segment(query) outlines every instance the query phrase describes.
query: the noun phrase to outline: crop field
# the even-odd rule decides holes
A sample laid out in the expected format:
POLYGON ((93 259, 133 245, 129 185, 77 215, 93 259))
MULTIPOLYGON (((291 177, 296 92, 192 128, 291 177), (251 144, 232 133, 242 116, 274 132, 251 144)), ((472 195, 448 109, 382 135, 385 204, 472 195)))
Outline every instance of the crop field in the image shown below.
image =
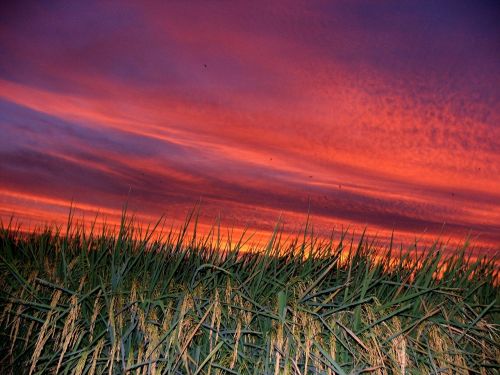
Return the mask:
POLYGON ((285 240, 278 229, 259 251, 242 251, 247 238, 222 237, 217 226, 207 235, 196 234, 196 219, 191 216, 179 230, 168 230, 158 237, 158 228, 139 229, 124 215, 120 228, 115 231, 72 223, 66 228, 51 228, 25 233, 12 222, 1 224, 0 240, 0 373, 6 374, 233 374, 498 374, 500 370, 500 352, 498 264, 495 258, 470 259, 466 246, 446 258, 438 242, 418 254, 390 245, 383 249, 363 236, 355 242, 347 232, 336 233, 331 240, 317 238, 308 227, 297 238, 285 240))

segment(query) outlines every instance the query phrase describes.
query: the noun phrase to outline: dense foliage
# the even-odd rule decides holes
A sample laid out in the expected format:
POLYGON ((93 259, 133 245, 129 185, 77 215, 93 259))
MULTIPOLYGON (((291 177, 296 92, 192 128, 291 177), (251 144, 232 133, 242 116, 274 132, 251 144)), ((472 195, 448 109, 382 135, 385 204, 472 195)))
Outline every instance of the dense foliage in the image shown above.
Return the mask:
POLYGON ((469 260, 464 249, 452 257, 444 258, 438 244, 420 253, 395 252, 391 245, 384 250, 362 238, 355 243, 342 233, 328 241, 317 239, 308 229, 294 240, 283 241, 278 230, 259 252, 242 251, 245 238, 220 240, 219 227, 204 237, 195 236, 196 230, 188 231, 189 219, 181 229, 154 238, 158 229, 139 232, 125 217, 117 233, 70 224, 67 230, 48 229, 26 234, 10 224, 2 226, 0 237, 0 363, 1 373, 136 374, 358 374, 498 373, 500 353, 498 320, 499 312, 498 266, 494 259, 469 260))

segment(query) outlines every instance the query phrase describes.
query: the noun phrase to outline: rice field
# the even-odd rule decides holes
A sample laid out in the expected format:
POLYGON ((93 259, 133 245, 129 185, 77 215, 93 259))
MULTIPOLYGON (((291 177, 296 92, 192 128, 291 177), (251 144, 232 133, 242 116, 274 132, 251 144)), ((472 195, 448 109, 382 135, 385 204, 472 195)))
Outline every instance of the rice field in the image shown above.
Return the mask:
POLYGON ((25 233, 12 222, 2 224, 0 232, 0 373, 8 374, 282 374, 499 374, 500 367, 498 262, 495 258, 470 259, 466 246, 447 258, 438 243, 417 254, 391 245, 383 248, 363 236, 355 242, 348 232, 335 233, 330 240, 317 238, 307 224, 303 233, 285 241, 283 233, 277 229, 267 243, 252 252, 243 251, 248 236, 236 238, 221 235, 217 226, 206 236, 197 235, 195 217, 191 214, 179 230, 167 230, 157 237, 158 227, 140 230, 124 215, 119 230, 96 229, 95 223, 87 227, 70 221, 67 228, 51 228, 25 233))

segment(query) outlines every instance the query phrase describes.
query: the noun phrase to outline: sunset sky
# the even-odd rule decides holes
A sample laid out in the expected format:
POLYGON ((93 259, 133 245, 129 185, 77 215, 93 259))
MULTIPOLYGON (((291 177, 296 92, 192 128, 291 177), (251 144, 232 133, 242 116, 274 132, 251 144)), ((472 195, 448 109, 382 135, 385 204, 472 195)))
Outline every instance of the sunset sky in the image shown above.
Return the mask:
POLYGON ((0 6, 0 217, 5 221, 13 215, 26 224, 65 222, 71 201, 88 216, 97 211, 114 221, 125 203, 145 223, 162 216, 180 220, 201 198, 202 222, 209 224, 220 214, 224 223, 263 232, 270 231, 281 213, 287 229, 296 230, 305 220, 309 205, 313 220, 320 231, 349 226, 385 238, 393 230, 400 241, 437 236, 462 241, 469 231, 482 251, 494 251, 500 244, 500 9, 494 1, 289 1, 281 2, 167 1, 163 2, 133 1, 20 1, 0 6))

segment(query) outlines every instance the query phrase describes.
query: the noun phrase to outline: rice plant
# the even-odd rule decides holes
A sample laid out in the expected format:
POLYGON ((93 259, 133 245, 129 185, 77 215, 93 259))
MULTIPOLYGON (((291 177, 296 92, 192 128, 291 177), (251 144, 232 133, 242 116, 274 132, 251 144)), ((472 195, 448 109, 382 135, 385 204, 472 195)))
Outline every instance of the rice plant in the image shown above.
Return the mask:
POLYGON ((228 236, 222 241, 218 227, 203 237, 196 233, 196 221, 191 214, 181 228, 160 233, 158 227, 141 230, 124 214, 119 230, 69 222, 66 229, 50 227, 26 234, 11 221, 0 228, 0 366, 2 374, 104 374, 465 374, 498 374, 500 368, 498 263, 495 257, 472 259, 465 248, 457 250, 453 256, 446 256, 439 242, 418 254, 397 249, 391 244, 384 248, 363 236, 356 242, 344 231, 327 240, 314 236, 307 226, 303 234, 285 240, 279 226, 266 244, 251 251, 244 250, 246 235, 236 239, 228 236))

